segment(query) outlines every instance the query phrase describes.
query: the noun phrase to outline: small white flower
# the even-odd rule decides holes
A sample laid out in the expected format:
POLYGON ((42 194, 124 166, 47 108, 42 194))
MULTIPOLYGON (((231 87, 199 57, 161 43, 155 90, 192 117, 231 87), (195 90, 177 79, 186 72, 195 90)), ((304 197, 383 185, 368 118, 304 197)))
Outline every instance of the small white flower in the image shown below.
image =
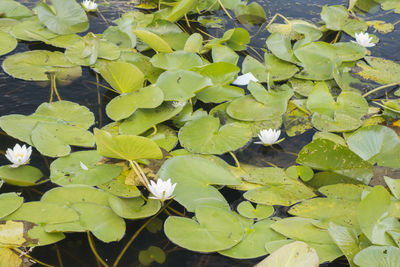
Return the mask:
POLYGON ((356 42, 354 41, 351 42, 358 43, 360 45, 364 47, 372 47, 376 45, 373 43, 371 43, 372 39, 367 32, 363 33, 364 32, 358 32, 360 33, 355 33, 355 36, 356 42))
POLYGON ((12 168, 16 168, 20 166, 28 163, 32 152, 32 149, 29 145, 28 149, 24 144, 22 147, 18 144, 16 144, 13 149, 8 148, 5 155, 8 160, 13 163, 11 166, 12 168))
POLYGON ((187 102, 185 101, 186 102, 173 101, 172 104, 173 107, 176 108, 185 106, 187 102))
POLYGON ((83 0, 82 5, 87 12, 91 12, 96 11, 98 6, 94 1, 90 0, 83 0))
POLYGON ((148 198, 154 199, 158 199, 164 202, 165 200, 173 198, 173 192, 176 186, 176 183, 174 184, 171 183, 171 178, 166 181, 164 181, 160 179, 158 179, 156 184, 152 179, 150 182, 149 189, 150 191, 154 196, 148 198))
POLYGON ((268 129, 269 130, 266 129, 262 130, 261 130, 258 136, 260 140, 259 142, 255 142, 256 144, 271 145, 275 144, 283 140, 284 139, 282 139, 278 141, 281 131, 280 130, 268 129))
POLYGON ((82 162, 80 162, 80 167, 84 170, 86 171, 90 169, 82 162))
POLYGON ((248 85, 250 81, 258 82, 258 79, 250 72, 243 75, 238 76, 236 80, 231 83, 234 85, 240 85, 238 86, 248 85))

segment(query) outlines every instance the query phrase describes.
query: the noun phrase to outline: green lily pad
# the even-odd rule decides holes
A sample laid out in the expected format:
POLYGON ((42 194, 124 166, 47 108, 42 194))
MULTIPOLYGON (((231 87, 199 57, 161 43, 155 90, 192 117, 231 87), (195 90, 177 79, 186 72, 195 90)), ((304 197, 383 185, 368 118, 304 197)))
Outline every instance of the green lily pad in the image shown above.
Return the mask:
POLYGON ((136 91, 118 96, 114 98, 107 104, 106 109, 107 115, 112 119, 116 121, 127 118, 135 112, 139 108, 155 108, 163 103, 164 96, 162 90, 158 87, 154 85, 150 85, 150 86, 142 88, 136 91))
POLYGON ((109 205, 108 204, 108 199, 110 194, 101 190, 89 186, 83 185, 68 185, 64 187, 57 187, 49 190, 45 192, 41 199, 41 202, 46 202, 70 206, 75 203, 85 202, 89 203, 93 203, 105 206, 109 205))
POLYGON ((138 255, 139 262, 145 266, 149 266, 154 261, 160 264, 162 264, 164 263, 166 259, 166 255, 164 251, 160 248, 155 246, 151 246, 146 250, 141 250, 139 253, 139 257, 138 255))
POLYGON ((333 222, 337 224, 352 227, 358 227, 357 210, 360 201, 354 201, 341 199, 325 198, 315 198, 313 199, 305 200, 300 203, 295 205, 289 210, 289 214, 300 217, 306 218, 310 218, 319 220, 325 225, 329 222, 333 222))
POLYGON ((272 119, 276 119, 281 116, 286 112, 288 100, 290 99, 293 94, 292 90, 285 86, 282 86, 281 89, 273 90, 269 90, 267 93, 268 95, 265 100, 264 104, 258 101, 250 95, 244 96, 231 101, 226 110, 227 114, 233 118, 240 120, 247 121, 260 121, 272 119))
POLYGON ((243 62, 242 67, 242 72, 245 73, 251 72, 260 82, 277 81, 281 81, 286 80, 290 78, 296 74, 300 69, 295 65, 280 59, 274 55, 269 53, 264 53, 264 63, 262 63, 250 56, 246 56, 243 62))
POLYGON ((399 266, 400 262, 400 252, 397 247, 389 246, 371 246, 362 250, 354 256, 354 263, 361 267, 372 267, 376 266, 393 267, 399 266))
POLYGON ((253 2, 247 5, 243 3, 236 5, 235 10, 235 15, 238 20, 243 24, 248 24, 257 25, 261 24, 266 21, 266 14, 262 6, 256 2, 253 2))
POLYGON ((313 126, 310 119, 310 115, 307 111, 307 110, 302 107, 304 105, 298 105, 299 103, 294 100, 290 100, 288 104, 287 110, 284 116, 284 117, 283 121, 286 132, 287 135, 291 137, 292 136, 300 135, 309 129, 311 129, 313 126))
POLYGON ((337 49, 337 53, 339 57, 340 61, 344 62, 355 61, 364 58, 367 52, 366 48, 356 43, 350 42, 340 42, 333 44, 337 49))
POLYGON ((155 67, 163 69, 172 71, 181 70, 189 70, 194 67, 201 66, 203 63, 202 59, 197 55, 198 54, 182 51, 178 51, 171 53, 159 53, 153 56, 150 61, 155 67))
POLYGON ((329 171, 342 175, 344 175, 361 182, 368 184, 373 175, 373 166, 369 163, 363 160, 357 155, 346 147, 325 139, 317 139, 303 147, 298 156, 296 162, 303 165, 308 166, 316 170, 329 171))
POLYGON ((333 72, 336 65, 339 61, 339 59, 337 56, 337 48, 330 44, 323 42, 312 42, 299 47, 294 51, 295 55, 303 65, 304 70, 294 77, 305 79, 314 80, 328 80, 333 78, 333 72))
POLYGON ((400 72, 400 65, 390 60, 385 59, 377 57, 368 56, 364 58, 367 63, 361 61, 357 63, 357 66, 353 68, 355 73, 365 79, 374 81, 378 83, 383 84, 397 83, 400 80, 398 79, 400 72))
POLYGON ((364 32, 368 29, 368 25, 363 21, 359 18, 350 16, 348 10, 344 6, 338 5, 329 6, 325 5, 322 9, 321 15, 321 19, 326 23, 326 28, 337 31, 343 31, 352 36, 356 33, 360 32, 364 32))
POLYGON ((162 122, 169 120, 182 111, 183 107, 182 105, 175 106, 173 102, 164 102, 163 104, 153 109, 139 109, 131 116, 121 123, 119 130, 121 134, 129 134, 136 135, 140 134, 162 122))
POLYGON ((32 16, 32 11, 25 6, 17 2, 17 1, 8 0, 6 1, 1 1, 0 4, 0 10, 2 14, 2 17, 9 18, 20 19, 32 16))
POLYGON ((33 201, 24 203, 14 212, 6 217, 6 220, 20 220, 32 222, 38 224, 48 224, 57 223, 72 222, 78 220, 79 216, 73 209, 58 204, 39 201, 33 201))
POLYGON ((129 93, 137 90, 143 86, 144 80, 144 75, 140 69, 134 65, 129 63, 123 62, 109 62, 100 68, 100 73, 105 80, 117 91, 120 93, 129 93))
POLYGON ((1 219, 12 213, 19 208, 22 204, 24 199, 13 192, 9 193, 4 193, 0 194, 0 219, 1 219))
POLYGON ((300 241, 296 241, 284 245, 275 251, 265 259, 256 265, 254 267, 283 267, 287 266, 306 267, 318 267, 320 262, 318 255, 314 249, 305 243, 300 241))
POLYGON ((185 44, 184 49, 185 52, 198 53, 199 53, 202 47, 203 41, 203 37, 201 34, 197 33, 194 33, 190 35, 185 44))
POLYGON ((31 81, 48 81, 49 79, 48 73, 61 74, 66 71, 71 71, 71 69, 81 69, 81 67, 73 64, 66 59, 63 53, 59 52, 54 52, 42 50, 37 50, 33 51, 29 51, 12 55, 7 57, 2 64, 3 70, 8 74, 16 78, 31 81))
POLYGON ((281 234, 290 238, 295 239, 300 241, 317 243, 322 244, 331 244, 334 242, 330 236, 328 231, 323 229, 317 228, 312 224, 318 221, 307 218, 293 217, 289 217, 278 221, 271 225, 271 228, 281 234))
POLYGON ((34 16, 29 18, 25 19, 18 24, 17 24, 10 30, 10 34, 17 39, 25 41, 41 41, 46 42, 50 39, 57 37, 58 35, 46 28, 46 26, 41 23, 37 16, 34 16))
POLYGON ((298 63, 299 61, 296 57, 292 49, 291 42, 291 40, 283 35, 279 33, 272 33, 268 38, 266 42, 266 44, 269 50, 278 58, 284 61, 287 61, 293 63, 298 63))
POLYGON ((335 184, 323 186, 318 189, 319 193, 320 192, 329 198, 341 199, 357 201, 361 201, 361 197, 364 190, 369 190, 370 188, 369 186, 361 184, 356 184, 358 185, 353 184, 337 183, 339 184, 335 184))
POLYGON ((248 200, 259 204, 270 205, 277 205, 288 206, 292 205, 297 202, 310 198, 314 197, 315 195, 311 189, 306 186, 299 183, 300 184, 278 185, 270 185, 257 188, 248 191, 244 194, 244 198, 248 200))
POLYGON ((45 226, 41 226, 37 225, 28 231, 28 236, 32 239, 37 241, 32 244, 33 247, 40 246, 44 246, 56 243, 64 239, 65 235, 62 233, 47 233, 45 230, 45 226))
POLYGON ((213 206, 227 208, 228 204, 222 194, 214 187, 211 185, 240 185, 240 180, 236 177, 227 169, 215 162, 211 160, 197 156, 189 155, 183 156, 176 156, 166 161, 162 166, 158 173, 158 177, 164 180, 171 179, 172 183, 177 183, 174 193, 175 199, 189 211, 194 211, 196 207, 203 206, 213 206))
POLYGON ((372 164, 376 163, 381 166, 396 168, 400 167, 399 153, 400 143, 399 137, 395 131, 387 127, 378 125, 373 125, 371 126, 363 127, 352 134, 348 137, 347 142, 350 149, 363 159, 368 161, 372 164))
POLYGON ((60 158, 52 162, 50 166, 50 178, 52 182, 59 185, 78 184, 85 184, 90 186, 94 186, 106 183, 115 178, 118 177, 122 170, 122 167, 116 165, 106 164, 96 164, 103 158, 94 151, 81 151, 79 152, 75 152, 65 157, 60 158), (82 168, 81 162, 83 166, 82 168))
POLYGON ((357 267, 353 261, 354 256, 360 251, 359 243, 357 234, 354 229, 334 224, 335 223, 330 223, 328 230, 331 236, 335 243, 345 255, 351 267, 357 267))
POLYGON ((251 138, 251 133, 249 129, 237 123, 230 123, 220 126, 220 122, 219 119, 211 116, 202 117, 187 123, 179 130, 179 139, 182 146, 191 152, 205 154, 222 154, 227 152, 236 150, 244 146, 251 138))
POLYGON ((109 133, 105 131, 97 129, 94 130, 97 147, 97 152, 101 155, 112 158, 122 159, 126 160, 149 159, 157 159, 162 158, 162 153, 160 149, 156 143, 150 139, 141 136, 129 135, 123 135, 113 136, 109 133))
POLYGON ((66 48, 65 55, 68 60, 77 65, 87 66, 94 65, 98 59, 114 60, 118 59, 120 55, 120 51, 118 47, 114 44, 103 39, 101 39, 97 36, 91 33, 90 33, 85 36, 71 45, 66 48))
POLYGON ((268 254, 267 250, 265 248, 265 243, 271 241, 283 239, 285 237, 272 230, 270 226, 276 221, 267 219, 258 222, 248 228, 245 228, 245 236, 241 242, 228 250, 220 251, 218 253, 232 258, 241 259, 247 259, 259 257, 268 254))
POLYGON ((10 34, 3 32, 0 31, 0 56, 8 53, 12 51, 16 48, 17 44, 17 40, 10 35, 10 34))
POLYGON ((161 74, 157 80, 156 85, 161 88, 164 94, 165 100, 170 101, 185 101, 195 96, 195 93, 203 89, 208 86, 212 85, 211 80, 197 73, 191 71, 185 70, 179 70, 177 71, 167 71, 161 74))
POLYGON ((92 232, 96 237, 102 241, 107 243, 121 240, 125 233, 125 221, 120 217, 115 214, 112 209, 106 206, 101 205, 93 203, 76 203, 72 204, 72 208, 78 212, 79 216, 80 224, 88 230, 92 232))
POLYGON ((395 219, 388 216, 390 205, 390 194, 384 187, 380 186, 375 186, 371 191, 361 202, 359 206, 358 215, 359 222, 361 230, 368 238, 373 244, 382 245, 395 245, 391 238, 385 231, 391 230, 400 231, 400 223, 395 219))
POLYGON ((274 213, 274 209, 272 206, 262 205, 258 204, 255 209, 254 206, 248 201, 243 201, 238 205, 237 210, 239 214, 247 218, 256 219, 261 220, 269 217, 274 213))
POLYGON ((115 197, 110 197, 109 202, 111 209, 119 216, 126 219, 140 219, 149 217, 154 215, 158 212, 161 207, 160 201, 152 199, 148 199, 147 203, 140 197, 137 198, 123 199, 115 197))
POLYGON ((170 151, 177 145, 178 141, 178 139, 176 131, 169 127, 161 124, 157 126, 157 131, 154 135, 153 133, 148 136, 151 139, 161 148, 169 152, 170 151))
POLYGON ((166 17, 167 20, 171 22, 175 22, 195 8, 198 2, 195 0, 183 0, 178 3, 169 11, 167 16, 166 17))
POLYGON ((173 51, 169 44, 162 38, 158 35, 152 32, 145 30, 139 30, 137 29, 132 32, 138 37, 145 43, 150 47, 157 52, 171 53, 173 51))
POLYGON ((66 34, 76 33, 83 32, 87 30, 89 26, 88 19, 86 13, 82 7, 78 3, 73 0, 51 0, 53 5, 50 6, 43 2, 39 2, 37 6, 37 11, 39 20, 49 29, 54 32, 61 35, 66 34))
POLYGON ((399 199, 400 197, 400 180, 398 179, 393 179, 387 176, 384 176, 385 183, 386 183, 394 197, 397 199, 399 199))
POLYGON ((96 186, 99 188, 116 196, 124 198, 132 198, 140 196, 141 194, 139 190, 136 186, 132 185, 125 184, 126 176, 122 174, 120 176, 114 179, 107 183, 100 185, 96 186))
POLYGON ((234 50, 229 47, 222 45, 212 46, 212 58, 214 63, 217 62, 223 62, 230 63, 236 65, 239 59, 239 57, 237 53, 234 50))
POLYGON ((4 166, 0 167, 0 178, 5 182, 12 185, 21 186, 31 186, 35 185, 37 181, 41 179, 43 177, 43 173, 37 168, 32 166, 26 165, 22 165, 24 166, 20 166, 17 168, 13 168, 9 166, 4 166))
POLYGON ((188 218, 172 216, 168 217, 164 224, 164 231, 168 238, 174 243, 182 247, 193 251, 204 252, 211 252, 223 250, 231 248, 242 240, 244 233, 242 226, 238 218, 232 213, 226 210, 213 207, 198 207, 195 212, 197 221, 188 218))

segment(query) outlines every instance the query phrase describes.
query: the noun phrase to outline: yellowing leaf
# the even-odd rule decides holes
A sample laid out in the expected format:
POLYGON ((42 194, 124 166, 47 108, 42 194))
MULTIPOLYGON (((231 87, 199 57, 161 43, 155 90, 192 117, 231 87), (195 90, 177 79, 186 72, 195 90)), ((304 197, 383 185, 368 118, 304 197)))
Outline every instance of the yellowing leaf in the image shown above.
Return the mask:
POLYGON ((22 258, 21 258, 11 250, 7 248, 1 248, 0 246, 0 267, 20 267, 22 264, 22 258))
POLYGON ((375 20, 371 20, 373 21, 368 21, 366 22, 368 26, 373 27, 380 33, 385 34, 393 31, 394 29, 394 25, 390 23, 386 23, 385 21, 375 20))

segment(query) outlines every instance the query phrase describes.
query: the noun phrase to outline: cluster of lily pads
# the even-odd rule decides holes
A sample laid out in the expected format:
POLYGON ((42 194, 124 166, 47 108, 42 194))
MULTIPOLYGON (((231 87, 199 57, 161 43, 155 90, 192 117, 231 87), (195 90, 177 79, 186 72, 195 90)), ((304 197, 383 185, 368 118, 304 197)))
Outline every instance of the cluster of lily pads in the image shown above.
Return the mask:
MULTIPOLYGON (((351 266, 400 266, 400 181, 387 176, 376 186, 369 185, 376 170, 383 167, 388 175, 400 166, 400 139, 390 123, 400 118, 400 102, 398 98, 372 101, 366 97, 400 83, 400 65, 392 61, 372 56, 368 48, 381 44, 371 29, 390 31, 387 23, 360 19, 355 11, 364 9, 366 0, 350 1, 349 6, 325 5, 321 12, 321 24, 276 15, 263 30, 267 38, 263 55, 247 53, 250 35, 245 28, 228 29, 221 37, 212 37, 185 29, 183 25, 200 13, 221 9, 248 24, 263 23, 267 18, 260 4, 226 0, 146 2, 136 6, 147 10, 133 9, 125 13, 102 33, 86 33, 89 24, 86 12, 99 12, 102 7, 91 1, 60 0, 40 1, 33 11, 12 0, 2 0, 0 4, 0 56, 13 51, 19 41, 38 41, 59 48, 63 51, 36 50, 8 55, 2 63, 3 71, 15 78, 30 81, 49 81, 51 89, 50 102, 41 104, 31 115, 10 114, 0 117, 0 127, 6 134, 24 143, 6 151, 6 157, 12 164, 0 167, 0 178, 5 183, 22 187, 51 182, 57 186, 45 192, 39 201, 24 202, 24 198, 14 192, 0 194, 0 256, 0 263, 6 258, 19 266, 22 260, 13 252, 22 247, 44 246, 61 241, 68 232, 89 232, 103 242, 120 241, 125 234, 125 221, 155 217, 176 200, 188 215, 176 211, 164 221, 164 232, 171 242, 188 250, 206 253, 216 252, 227 257, 249 259, 270 255, 258 266, 313 266, 332 261, 344 255, 351 266), (67 85, 82 75, 82 67, 90 68, 107 83, 101 84, 117 94, 106 106, 106 114, 113 122, 101 128, 91 128, 95 122, 93 112, 81 105, 62 99, 56 85, 67 85), (300 150, 295 165, 286 168, 258 166, 238 162, 234 152, 245 150, 254 141, 266 146, 278 146, 281 131, 291 138, 311 129, 315 130, 314 139, 300 150), (48 180, 39 168, 28 165, 32 147, 51 161, 48 180), (223 186, 242 192, 244 200, 234 208, 219 191, 223 186), (280 218, 273 214, 279 206, 288 207, 290 217, 280 218), (237 165, 233 167, 218 156, 230 153, 237 165), (246 57, 238 67, 239 54, 246 57), (279 16, 284 23, 276 23, 279 16)), ((150 264, 152 253, 164 253, 160 248, 153 247, 142 256, 142 263, 150 264)), ((400 10, 396 1, 386 0, 375 3, 385 9, 400 10)))

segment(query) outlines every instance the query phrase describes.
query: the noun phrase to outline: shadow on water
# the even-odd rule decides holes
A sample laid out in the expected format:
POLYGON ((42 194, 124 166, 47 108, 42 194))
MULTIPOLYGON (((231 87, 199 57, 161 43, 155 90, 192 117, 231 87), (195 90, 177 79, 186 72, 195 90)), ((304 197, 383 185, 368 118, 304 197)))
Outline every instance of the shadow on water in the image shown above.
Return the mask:
MULTIPOLYGON (((252 266, 263 258, 248 260, 237 260, 225 257, 218 254, 204 254, 194 253, 180 248, 169 242, 161 231, 153 233, 145 229, 138 237, 122 259, 119 266, 140 266, 138 259, 138 253, 152 245, 162 248, 167 252, 167 258, 163 266, 252 266)), ((0 99, 0 116, 14 113, 27 115, 34 112, 38 105, 49 100, 50 92, 50 84, 30 82, 14 79, 6 74, 0 69, 0 88, 2 95, 0 99)), ((88 107, 95 115, 96 119, 95 127, 100 127, 110 122, 104 112, 105 105, 112 98, 112 94, 102 87, 97 88, 95 84, 96 80, 95 73, 83 66, 83 76, 67 86, 58 85, 58 90, 62 99, 72 101, 88 107)), ((296 159, 295 155, 303 146, 311 141, 313 132, 309 131, 297 137, 288 137, 278 146, 268 148, 253 144, 236 153, 239 161, 259 166, 268 166, 272 164, 281 167, 287 167, 294 164, 296 159)), ((59 257, 61 257, 63 266, 100 266, 91 251, 85 234, 68 234, 67 238, 56 245, 35 248, 31 255, 49 264, 60 266, 59 257)), ((347 5, 347 1, 337 0, 332 1, 316 0, 291 0, 287 1, 271 0, 257 0, 263 6, 269 19, 277 12, 289 18, 304 19, 319 23, 321 7, 326 4, 332 5, 339 4, 347 5)), ((122 13, 133 9, 133 5, 127 5, 125 1, 114 1, 108 0, 111 6, 101 6, 100 10, 107 21, 106 23, 101 16, 89 15, 91 32, 98 33, 103 32, 113 20, 119 18, 122 13)), ((145 220, 127 221, 127 233, 122 241, 106 244, 99 242, 95 243, 97 250, 103 259, 112 264, 118 254, 134 232, 143 224, 145 220)), ((372 48, 374 56, 400 61, 400 50, 398 46, 400 39, 399 30, 397 29, 391 33, 384 35, 375 33, 380 39, 381 45, 372 48)), ((33 188, 23 188, 6 185, 2 187, 2 192, 16 191, 22 193, 24 197, 30 200, 39 200, 42 193, 51 188, 51 184, 47 183, 33 188)), ((249 28, 252 38, 251 46, 260 54, 269 33, 262 28, 254 26, 249 28)), ((21 42, 13 53, 40 49, 55 50, 54 47, 45 46, 41 43, 33 43, 21 42)), ((221 190, 232 205, 237 205, 243 198, 238 191, 225 188, 221 190)), ((38 153, 34 153, 32 157, 32 164, 40 167, 45 174, 49 175, 48 162, 38 153)), ((387 14, 382 11, 364 15, 369 18, 379 18, 391 22, 395 21, 395 14, 387 14)), ((13 146, 16 140, 0 134, 0 151, 13 146)), ((225 21, 225 28, 240 26, 238 22, 230 20, 222 11, 217 14, 225 21)), ((225 29, 209 29, 201 28, 211 35, 217 37, 222 35, 225 29)), ((348 266, 343 257, 332 263, 320 266, 348 266)), ((26 0, 19 0, 32 9, 38 1, 26 0)), ((286 209, 277 209, 278 216, 287 216, 286 209)), ((230 163, 235 164, 229 155, 223 158, 230 163)), ((7 164, 5 157, 0 157, 0 164, 7 164)), ((176 202, 173 207, 178 210, 183 210, 176 202)), ((343 35, 341 40, 346 41, 351 37, 343 35)), ((250 54, 257 56, 255 52, 249 50, 250 54)), ((244 57, 242 55, 239 67, 244 57)), ((4 61, 5 55, 0 60, 4 61)))

